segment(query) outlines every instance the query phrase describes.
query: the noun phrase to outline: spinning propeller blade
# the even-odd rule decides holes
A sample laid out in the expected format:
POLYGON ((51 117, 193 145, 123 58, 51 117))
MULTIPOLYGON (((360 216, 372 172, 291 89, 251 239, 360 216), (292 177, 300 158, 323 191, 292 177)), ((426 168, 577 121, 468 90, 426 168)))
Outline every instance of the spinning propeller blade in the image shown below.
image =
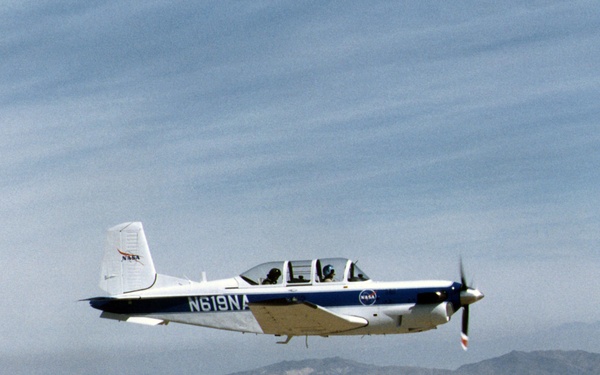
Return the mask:
POLYGON ((463 266, 462 257, 460 260, 460 268, 461 286, 461 291, 466 291, 468 288, 463 266))
POLYGON ((469 306, 467 305, 463 307, 462 321, 461 336, 461 343, 462 349, 466 351, 468 347, 468 332, 469 310, 469 306))
POLYGON ((475 288, 469 287, 467 283, 461 258, 460 265, 461 287, 460 297, 460 301, 463 309, 462 321, 461 336, 461 345, 464 350, 467 350, 468 344, 469 305, 478 301, 484 297, 484 296, 480 291, 475 288))

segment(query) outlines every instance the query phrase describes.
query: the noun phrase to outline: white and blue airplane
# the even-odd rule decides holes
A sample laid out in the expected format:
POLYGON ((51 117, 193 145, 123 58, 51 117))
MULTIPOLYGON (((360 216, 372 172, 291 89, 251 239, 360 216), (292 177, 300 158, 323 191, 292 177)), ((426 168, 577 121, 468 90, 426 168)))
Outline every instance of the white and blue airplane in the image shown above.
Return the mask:
POLYGON ((109 296, 88 299, 91 306, 102 311, 101 318, 152 325, 163 325, 173 322, 233 331, 280 336, 287 336, 286 343, 294 336, 313 336, 396 334, 428 331, 448 322, 456 311, 463 307, 461 341, 463 348, 467 349, 469 305, 485 297, 480 291, 467 285, 461 264, 461 282, 427 280, 420 281, 377 282, 372 280, 352 261, 344 258, 328 258, 269 262, 261 264, 229 279, 207 281, 205 276, 198 282, 177 278, 156 273, 141 222, 128 222, 109 229, 102 266, 100 286, 109 296))

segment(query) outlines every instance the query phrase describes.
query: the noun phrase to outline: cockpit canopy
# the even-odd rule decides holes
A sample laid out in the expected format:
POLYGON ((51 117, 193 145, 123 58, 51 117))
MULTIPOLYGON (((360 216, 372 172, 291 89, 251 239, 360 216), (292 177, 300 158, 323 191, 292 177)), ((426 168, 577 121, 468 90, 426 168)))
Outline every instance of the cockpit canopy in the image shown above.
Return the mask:
POLYGON ((313 260, 301 260, 283 261, 263 263, 244 272, 239 276, 245 281, 251 285, 311 285, 328 282, 356 282, 369 280, 369 278, 353 261, 343 258, 322 258, 313 260))

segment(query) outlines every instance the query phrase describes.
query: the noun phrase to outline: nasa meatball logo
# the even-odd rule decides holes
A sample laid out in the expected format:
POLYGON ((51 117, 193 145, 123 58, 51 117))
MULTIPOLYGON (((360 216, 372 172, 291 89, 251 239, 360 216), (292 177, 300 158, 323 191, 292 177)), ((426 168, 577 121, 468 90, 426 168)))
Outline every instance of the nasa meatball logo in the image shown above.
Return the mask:
POLYGON ((377 298, 377 295, 375 291, 371 290, 363 290, 359 295, 359 300, 362 304, 367 306, 372 305, 374 304, 377 298))

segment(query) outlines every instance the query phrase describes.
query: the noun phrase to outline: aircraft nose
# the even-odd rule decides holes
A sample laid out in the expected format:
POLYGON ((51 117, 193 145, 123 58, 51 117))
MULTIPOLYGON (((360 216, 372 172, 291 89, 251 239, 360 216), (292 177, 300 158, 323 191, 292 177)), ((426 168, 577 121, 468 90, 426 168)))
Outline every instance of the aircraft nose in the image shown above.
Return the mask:
POLYGON ((477 289, 472 288, 468 288, 465 290, 461 291, 460 295, 460 299, 461 305, 468 305, 476 302, 484 298, 484 294, 477 289))

